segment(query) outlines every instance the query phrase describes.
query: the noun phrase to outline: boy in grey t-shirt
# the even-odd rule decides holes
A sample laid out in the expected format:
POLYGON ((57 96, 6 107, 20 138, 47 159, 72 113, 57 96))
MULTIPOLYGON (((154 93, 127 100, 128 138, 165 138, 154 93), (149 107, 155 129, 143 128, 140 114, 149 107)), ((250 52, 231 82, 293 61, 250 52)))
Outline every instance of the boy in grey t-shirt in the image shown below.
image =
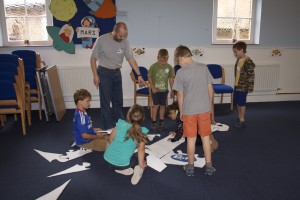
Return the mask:
POLYGON ((195 62, 192 59, 192 54, 189 48, 185 46, 178 46, 175 51, 174 56, 176 60, 182 68, 177 72, 173 88, 177 91, 178 102, 181 115, 180 117, 183 122, 183 133, 187 138, 187 144, 188 164, 184 166, 187 176, 194 176, 194 160, 196 136, 197 132, 200 134, 203 146, 203 150, 205 155, 206 165, 205 174, 212 175, 216 170, 211 161, 211 148, 210 144, 211 126, 210 114, 212 102, 213 94, 212 77, 206 65, 195 62))

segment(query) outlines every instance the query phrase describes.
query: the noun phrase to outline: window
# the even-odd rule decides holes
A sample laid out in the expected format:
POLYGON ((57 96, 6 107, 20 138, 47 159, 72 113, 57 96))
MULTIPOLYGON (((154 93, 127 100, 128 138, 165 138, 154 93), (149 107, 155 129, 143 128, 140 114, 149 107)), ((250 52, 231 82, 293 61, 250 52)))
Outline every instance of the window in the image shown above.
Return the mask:
POLYGON ((258 5, 258 1, 261 5, 261 0, 214 0, 214 5, 213 28, 213 44, 231 44, 237 41, 241 40, 249 44, 258 43, 259 37, 259 26, 260 26, 258 18, 260 19, 260 6, 258 5))
POLYGON ((4 46, 25 46, 34 45, 32 46, 41 45, 51 45, 52 41, 47 32, 46 27, 48 25, 52 25, 52 18, 47 8, 50 1, 48 0, 0 0, 2 34, 4 46))

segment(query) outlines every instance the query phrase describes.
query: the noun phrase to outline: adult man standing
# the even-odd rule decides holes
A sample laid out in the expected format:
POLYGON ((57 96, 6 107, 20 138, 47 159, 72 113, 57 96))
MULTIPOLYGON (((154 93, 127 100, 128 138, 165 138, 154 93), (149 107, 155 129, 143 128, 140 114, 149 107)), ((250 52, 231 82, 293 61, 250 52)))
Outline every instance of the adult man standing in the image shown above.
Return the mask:
POLYGON ((103 131, 114 127, 116 122, 119 118, 124 119, 124 115, 122 110, 123 104, 123 100, 122 77, 120 69, 121 69, 124 58, 125 57, 134 71, 137 73, 139 82, 143 85, 144 81, 141 75, 136 61, 133 57, 129 44, 126 38, 128 34, 127 33, 127 25, 123 22, 118 22, 114 27, 113 31, 109 33, 103 35, 98 38, 93 48, 92 53, 90 60, 93 75, 93 79, 94 83, 97 88, 99 87, 100 100, 101 112, 101 121, 102 125, 100 127, 103 131), (110 108, 110 103, 112 103, 112 108, 110 108), (98 68, 96 62, 96 61, 98 61, 98 68))

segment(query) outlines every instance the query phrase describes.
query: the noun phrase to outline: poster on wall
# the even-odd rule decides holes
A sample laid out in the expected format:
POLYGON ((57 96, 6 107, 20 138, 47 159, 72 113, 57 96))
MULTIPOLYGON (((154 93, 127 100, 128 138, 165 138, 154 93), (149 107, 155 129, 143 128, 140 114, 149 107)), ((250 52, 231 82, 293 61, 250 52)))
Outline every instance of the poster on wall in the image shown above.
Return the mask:
POLYGON ((65 1, 57 0, 52 0, 49 6, 49 9, 53 16, 53 26, 47 26, 48 35, 49 34, 53 40, 53 45, 56 50, 60 51, 64 51, 70 54, 75 54, 75 45, 77 44, 83 46, 81 48, 92 49, 95 42, 98 37, 104 34, 111 32, 113 28, 116 23, 116 11, 115 0, 63 0, 65 1))

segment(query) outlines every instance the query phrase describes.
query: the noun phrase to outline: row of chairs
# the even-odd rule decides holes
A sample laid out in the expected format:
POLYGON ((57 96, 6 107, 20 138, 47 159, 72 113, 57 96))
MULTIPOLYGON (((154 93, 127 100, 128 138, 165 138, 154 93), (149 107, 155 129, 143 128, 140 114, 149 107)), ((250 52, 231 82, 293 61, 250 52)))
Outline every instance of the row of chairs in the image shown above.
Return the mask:
MULTIPOLYGON (((208 64, 207 66, 214 80, 215 79, 220 79, 221 81, 217 84, 213 84, 215 94, 220 94, 221 98, 220 103, 223 103, 223 95, 227 93, 229 93, 231 96, 230 110, 233 110, 233 88, 230 86, 225 84, 225 74, 224 69, 221 65, 215 64, 208 64)), ((144 97, 148 97, 148 106, 150 110, 150 114, 152 118, 152 100, 150 84, 148 82, 148 71, 146 67, 140 66, 139 69, 142 76, 147 85, 145 86, 147 87, 139 88, 138 90, 138 77, 134 70, 132 70, 130 74, 131 78, 134 83, 134 104, 136 104, 137 98, 139 96, 144 97)), ((175 76, 177 72, 181 67, 179 65, 175 65, 174 68, 175 76)), ((212 111, 212 120, 214 120, 214 108, 212 111)), ((174 97, 173 100, 174 101, 176 97, 174 97)), ((214 100, 213 103, 214 105, 214 100)))
POLYGON ((6 114, 15 114, 15 120, 17 120, 17 114, 21 114, 22 128, 23 135, 26 135, 25 110, 26 111, 27 117, 28 125, 31 126, 31 102, 37 102, 39 106, 39 118, 42 119, 42 106, 40 89, 38 83, 36 75, 36 69, 40 68, 42 62, 39 54, 34 51, 26 50, 19 50, 17 51, 13 51, 12 54, 0 54, 0 116, 1 126, 4 126, 6 119, 6 114))

